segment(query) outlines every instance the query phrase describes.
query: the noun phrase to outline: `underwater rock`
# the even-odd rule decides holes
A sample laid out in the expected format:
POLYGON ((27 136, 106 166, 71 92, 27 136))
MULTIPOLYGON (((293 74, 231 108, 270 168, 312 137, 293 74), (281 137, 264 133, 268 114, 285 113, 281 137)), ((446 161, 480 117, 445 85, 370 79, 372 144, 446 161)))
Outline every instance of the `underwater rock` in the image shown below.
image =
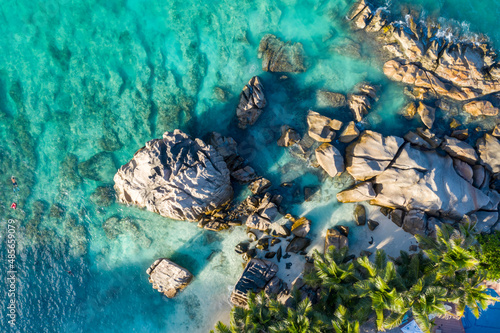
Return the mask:
POLYGON ((197 220, 204 214, 220 208, 232 199, 233 192, 230 180, 229 171, 221 155, 211 146, 198 139, 193 140, 188 135, 178 130, 172 132, 165 132, 162 139, 157 139, 147 142, 146 146, 137 151, 132 160, 120 168, 114 178, 115 183, 114 187, 120 202, 128 204, 134 204, 166 217, 181 220, 197 220))
POLYGON ((496 175, 500 170, 500 141, 492 135, 486 133, 482 138, 478 139, 476 144, 480 157, 482 164, 491 172, 496 175))
POLYGON ((233 289, 230 300, 233 305, 241 307, 247 307, 248 293, 250 291, 257 293, 265 288, 268 283, 274 278, 279 269, 277 265, 267 260, 252 258, 247 264, 241 276, 233 289))
POLYGON ((342 132, 339 138, 339 141, 344 143, 348 143, 352 141, 358 137, 360 132, 359 131, 356 126, 356 122, 352 121, 347 124, 347 125, 342 132))
POLYGON ((380 223, 376 221, 369 219, 367 223, 368 227, 371 231, 373 231, 377 228, 380 223))
POLYGON ((499 111, 499 109, 493 106, 491 102, 487 101, 473 101, 464 105, 464 111, 472 115, 473 116, 494 116, 498 115, 499 111))
POLYGON ((421 102, 419 102, 419 107, 418 105, 417 111, 420 116, 421 120, 428 129, 432 128, 435 118, 435 108, 433 108, 421 102))
POLYGON ((447 152, 451 156, 457 158, 472 165, 473 165, 477 162, 478 158, 477 154, 473 147, 466 143, 455 138, 446 136, 442 144, 442 149, 447 152))
POLYGON ((59 178, 60 180, 59 187, 61 191, 68 191, 76 189, 83 181, 81 177, 78 172, 78 158, 73 154, 68 154, 64 159, 60 167, 59 171, 60 175, 59 178))
POLYGON ((337 120, 333 120, 316 112, 310 110, 307 115, 308 131, 309 136, 315 140, 319 142, 331 142, 335 137, 335 131, 339 130, 343 123, 337 120))
POLYGON ((167 297, 172 298, 176 296, 181 291, 191 282, 193 275, 186 269, 165 258, 156 260, 147 270, 147 274, 149 275, 149 282, 153 284, 153 288, 156 289, 167 297))
POLYGON ((307 69, 304 64, 304 50, 302 44, 300 43, 283 42, 275 36, 271 34, 267 34, 261 39, 258 50, 258 58, 262 60, 262 68, 264 71, 275 72, 303 72, 307 69))
POLYGON ((61 205, 57 203, 55 203, 50 207, 49 216, 53 218, 60 218, 64 217, 65 213, 65 208, 61 205))
POLYGON ((323 143, 322 145, 318 147, 315 151, 316 158, 319 165, 327 172, 330 177, 335 177, 341 174, 345 170, 344 165, 344 160, 340 152, 332 145, 327 143, 323 143))
POLYGON ((344 203, 357 202, 369 200, 373 199, 377 196, 373 188, 373 184, 370 182, 363 182, 358 184, 353 187, 338 193, 336 196, 338 201, 344 203))
POLYGON ((151 241, 139 228, 132 218, 127 217, 123 218, 120 218, 116 216, 112 216, 106 220, 103 224, 103 229, 107 238, 111 240, 115 239, 119 236, 127 233, 133 236, 138 243, 140 245, 144 247, 150 247, 151 241))
POLYGON ((97 205, 103 207, 107 207, 111 205, 114 201, 115 199, 115 192, 112 186, 100 186, 96 188, 96 190, 90 195, 90 200, 97 205))
POLYGON ((278 146, 284 147, 288 147, 294 144, 299 141, 301 140, 300 136, 295 130, 291 128, 287 125, 283 125, 282 127, 281 125, 281 135, 277 142, 278 146))
POLYGON ((336 108, 345 106, 347 103, 346 96, 340 93, 331 92, 323 90, 318 90, 316 94, 317 104, 320 107, 329 107, 336 108))
POLYGON ((326 252, 330 246, 334 246, 336 250, 337 249, 340 249, 348 246, 348 237, 344 235, 343 235, 335 228, 330 228, 332 229, 328 229, 326 234, 325 241, 324 252, 326 252))
POLYGON ((120 141, 118 136, 116 132, 112 129, 107 126, 105 126, 104 133, 105 135, 99 140, 99 144, 100 146, 104 151, 111 152, 121 149, 123 145, 120 141))
POLYGON ((81 175, 85 178, 91 179, 96 181, 105 182, 110 182, 110 181, 117 170, 112 153, 106 152, 101 152, 91 157, 89 160, 78 164, 78 169, 81 175))
POLYGON ((396 155, 400 146, 404 143, 404 139, 394 136, 389 136, 385 137, 378 133, 368 130, 363 132, 358 140, 347 147, 346 152, 346 169, 355 179, 363 181, 373 177, 383 172, 389 165, 396 155))
POLYGON ((249 188, 250 190, 254 195, 259 194, 265 191, 271 186, 271 182, 268 179, 264 178, 260 178, 256 180, 249 184, 249 188))
POLYGON ((238 155, 238 150, 236 141, 231 137, 223 137, 220 133, 216 132, 212 132, 209 137, 208 144, 212 145, 221 156, 225 159, 229 157, 234 155, 238 155))
POLYGON ((311 221, 304 217, 302 217, 296 220, 295 220, 291 228, 291 231, 295 236, 304 238, 305 237, 306 237, 309 232, 311 228, 311 221))
POLYGON ((236 110, 236 114, 238 118, 238 124, 239 128, 244 129, 249 125, 253 125, 260 116, 263 110, 262 109, 266 106, 267 102, 264 95, 264 88, 258 76, 254 76, 244 88, 240 94, 240 98, 238 106, 236 110))
POLYGON ((356 221, 356 225, 361 226, 366 224, 366 210, 364 206, 359 204, 355 206, 354 213, 353 212, 355 223, 356 221))

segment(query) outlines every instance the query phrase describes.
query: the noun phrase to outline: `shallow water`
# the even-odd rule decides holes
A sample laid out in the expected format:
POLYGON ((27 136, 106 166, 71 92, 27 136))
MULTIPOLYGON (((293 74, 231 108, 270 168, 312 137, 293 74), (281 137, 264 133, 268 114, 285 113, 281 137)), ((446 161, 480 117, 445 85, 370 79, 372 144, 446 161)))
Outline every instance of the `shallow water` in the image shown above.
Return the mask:
MULTIPOLYGON (((340 189, 322 174, 275 144, 281 124, 289 124, 304 132, 306 111, 311 108, 343 120, 350 120, 350 115, 331 109, 318 108, 314 99, 317 88, 348 93, 360 81, 367 80, 381 86, 380 99, 362 126, 388 134, 402 134, 419 123, 405 121, 396 113, 405 102, 402 87, 387 81, 370 47, 349 30, 344 20, 350 1, 181 1, 19 1, 5 0, 0 3, 0 169, 2 175, 0 207, 2 245, 0 279, 6 280, 7 255, 6 240, 8 218, 17 218, 17 325, 13 328, 7 324, 7 288, 0 287, 0 332, 206 332, 219 319, 227 317, 229 293, 242 270, 242 261, 232 248, 245 237, 243 227, 218 234, 198 229, 196 224, 172 221, 138 209, 115 204, 101 209, 89 199, 97 186, 112 184, 113 173, 150 139, 161 136, 164 131, 179 128, 199 138, 214 130, 235 137, 240 144, 240 152, 258 172, 272 180, 276 190, 281 182, 294 180, 296 188, 324 184, 312 202, 300 204, 302 200, 285 191, 285 206, 296 215, 306 214, 314 223, 312 233, 318 236, 335 223, 351 223, 351 205, 339 205, 334 196, 340 189), (258 42, 268 32, 284 39, 303 43, 307 57, 308 71, 281 81, 280 74, 263 73, 257 54, 258 42), (158 257, 170 257, 193 272, 196 278, 192 284, 175 299, 166 299, 150 287, 145 270, 158 257), (257 124, 245 131, 235 129, 234 115, 239 91, 253 75, 261 75, 269 105, 257 124), (113 237, 107 237, 102 224, 112 216, 133 219, 113 237), (76 165, 103 151, 100 169, 84 171, 76 165), (13 193, 9 178, 12 174, 17 177, 21 192, 13 193), (346 52, 345 44, 354 45, 357 55, 346 52), (65 212, 59 215, 53 207, 57 202, 65 212), (9 207, 14 200, 20 208, 14 212, 9 207)), ((412 2, 429 17, 443 17, 465 37, 473 33, 486 33, 495 45, 500 45, 500 33, 496 27, 500 3, 492 0, 478 2, 417 0, 412 2)), ((392 1, 389 7, 396 11, 408 11, 409 1, 392 1)))

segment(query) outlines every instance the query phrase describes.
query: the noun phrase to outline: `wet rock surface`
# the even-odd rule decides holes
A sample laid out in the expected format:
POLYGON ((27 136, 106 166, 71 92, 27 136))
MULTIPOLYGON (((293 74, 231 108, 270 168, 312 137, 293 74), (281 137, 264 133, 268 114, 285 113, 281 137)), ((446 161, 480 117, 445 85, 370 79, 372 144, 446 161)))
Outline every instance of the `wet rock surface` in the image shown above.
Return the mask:
POLYGON ((166 217, 181 220, 197 220, 204 214, 220 208, 231 200, 233 192, 229 176, 229 171, 223 158, 212 146, 207 145, 199 139, 193 139, 178 129, 173 132, 166 132, 161 140, 154 140, 147 142, 146 146, 137 151, 132 160, 120 168, 114 178, 115 183, 114 188, 121 203, 132 204, 142 207, 166 217))
POLYGON ((264 71, 275 72, 304 72, 306 69, 304 62, 305 53, 301 43, 283 42, 275 36, 271 34, 267 34, 261 39, 258 50, 258 57, 262 59, 262 68, 264 71))
POLYGON ((264 93, 264 88, 259 77, 258 76, 254 76, 243 89, 240 95, 239 103, 236 110, 236 114, 238 119, 238 125, 241 129, 245 129, 246 127, 254 124, 263 112, 263 108, 266 106, 267 102, 264 93))

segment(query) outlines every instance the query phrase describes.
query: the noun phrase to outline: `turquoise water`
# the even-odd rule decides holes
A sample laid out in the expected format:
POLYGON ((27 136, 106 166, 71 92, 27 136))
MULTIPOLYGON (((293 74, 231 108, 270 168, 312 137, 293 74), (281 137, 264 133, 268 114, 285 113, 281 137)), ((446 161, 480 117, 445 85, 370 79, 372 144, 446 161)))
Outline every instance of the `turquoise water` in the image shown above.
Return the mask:
MULTIPOLYGON (((380 99, 362 126, 386 133, 401 134, 419 122, 407 122, 396 114, 405 101, 402 88, 384 77, 370 47, 348 28, 344 20, 350 1, 118 1, 50 1, 4 0, 0 4, 0 169, 2 175, 0 209, 2 244, 0 278, 5 282, 7 262, 6 236, 8 219, 16 218, 17 251, 17 324, 13 329, 7 322, 7 288, 0 287, 0 332, 206 332, 219 319, 227 319, 229 292, 242 271, 240 258, 232 249, 244 237, 244 228, 218 234, 197 229, 196 224, 172 221, 144 211, 114 203, 107 207, 99 207, 89 199, 97 187, 111 185, 114 172, 150 139, 161 136, 164 131, 180 128, 193 136, 201 137, 214 130, 237 138, 242 154, 258 172, 272 180, 275 186, 284 181, 294 181, 297 187, 324 184, 313 202, 303 204, 285 191, 285 207, 297 215, 305 213, 313 222, 313 234, 320 236, 324 229, 337 223, 350 223, 351 206, 336 203, 335 194, 341 187, 276 145, 280 125, 289 124, 304 132, 306 111, 311 108, 343 120, 350 120, 350 115, 316 107, 315 92, 318 88, 348 93, 359 81, 367 80, 381 86, 380 99), (281 80, 279 74, 263 73, 256 55, 259 41, 268 32, 284 39, 303 43, 307 57, 308 72, 281 80), (158 257, 170 257, 192 271, 196 278, 188 288, 173 300, 163 298, 147 281, 146 269, 158 257), (269 105, 257 124, 245 131, 236 130, 234 117, 239 91, 254 74, 262 77, 269 105), (103 225, 111 216, 124 220, 114 235, 106 235, 103 225), (12 174, 17 177, 20 191, 14 194, 9 178, 12 174), (95 169, 77 165, 94 157, 97 162, 95 169), (13 200, 19 204, 16 212, 9 208, 13 200), (345 52, 345 44, 355 49, 354 53, 345 52)), ((416 2, 428 17, 444 17, 457 34, 470 37, 472 33, 486 33, 495 45, 500 45, 500 32, 496 27, 500 6, 499 1, 421 1, 416 2)), ((409 1, 392 1, 388 6, 396 11, 407 11, 409 1)))

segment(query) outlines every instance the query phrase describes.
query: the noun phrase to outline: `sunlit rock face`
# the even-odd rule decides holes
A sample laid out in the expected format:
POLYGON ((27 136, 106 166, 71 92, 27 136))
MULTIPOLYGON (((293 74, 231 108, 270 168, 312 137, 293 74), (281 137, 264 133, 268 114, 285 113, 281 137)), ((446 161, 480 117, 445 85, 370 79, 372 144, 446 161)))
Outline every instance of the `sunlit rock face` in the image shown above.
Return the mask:
POLYGON ((181 220, 197 220, 204 214, 221 207, 232 199, 233 192, 231 184, 229 171, 221 155, 211 146, 205 144, 201 139, 193 139, 178 129, 173 132, 166 132, 161 140, 157 139, 147 142, 145 147, 136 152, 132 160, 120 168, 114 178, 116 193, 120 202, 139 206, 166 217, 181 220))

